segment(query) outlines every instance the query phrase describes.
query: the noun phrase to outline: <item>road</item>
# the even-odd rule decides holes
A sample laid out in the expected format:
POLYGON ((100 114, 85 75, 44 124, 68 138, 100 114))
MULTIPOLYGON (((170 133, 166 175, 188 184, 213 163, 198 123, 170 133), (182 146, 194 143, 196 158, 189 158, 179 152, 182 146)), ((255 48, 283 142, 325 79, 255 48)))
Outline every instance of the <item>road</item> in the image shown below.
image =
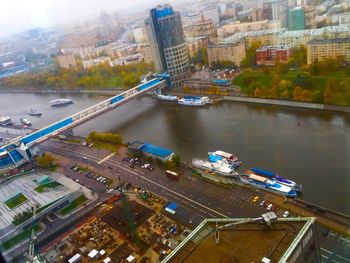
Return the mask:
MULTIPOLYGON (((106 158, 110 153, 107 151, 103 151, 76 144, 71 144, 53 140, 49 140, 40 145, 41 151, 49 151, 66 157, 70 159, 72 165, 76 163, 84 163, 99 170, 104 176, 114 179, 113 187, 122 182, 129 182, 142 188, 152 192, 170 201, 178 204, 176 215, 181 222, 195 226, 199 224, 204 218, 231 217, 255 217, 259 216, 266 211, 258 205, 251 202, 255 195, 263 197, 263 193, 258 193, 249 189, 237 186, 232 189, 228 189, 199 179, 191 176, 191 173, 185 173, 179 181, 175 181, 166 177, 164 172, 158 168, 154 171, 145 170, 139 167, 131 168, 129 163, 122 161, 122 157, 116 155, 106 158)), ((319 227, 319 232, 322 258, 323 262, 350 262, 350 257, 349 252, 350 244, 349 239, 331 232, 323 227, 319 227)), ((277 208, 276 213, 280 217, 284 211, 277 208)))

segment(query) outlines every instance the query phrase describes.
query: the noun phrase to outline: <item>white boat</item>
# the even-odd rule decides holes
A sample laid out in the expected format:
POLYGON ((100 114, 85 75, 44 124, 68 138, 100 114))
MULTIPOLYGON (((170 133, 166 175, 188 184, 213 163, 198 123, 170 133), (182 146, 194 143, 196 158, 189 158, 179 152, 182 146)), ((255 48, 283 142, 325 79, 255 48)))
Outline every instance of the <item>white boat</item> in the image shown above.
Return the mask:
POLYGON ((58 99, 50 101, 50 105, 53 106, 58 106, 65 105, 73 103, 73 101, 71 99, 61 98, 59 99, 58 99))
MULTIPOLYGON (((240 165, 242 163, 238 158, 238 157, 230 153, 225 152, 220 150, 218 150, 214 152, 208 152, 209 159, 211 159, 211 157, 217 157, 221 158, 232 164, 236 167, 240 165)), ((212 158, 214 159, 216 158, 212 158)))
POLYGON ((284 185, 281 184, 274 179, 267 178, 262 176, 251 173, 252 174, 240 175, 239 177, 242 183, 250 185, 254 187, 262 189, 281 195, 291 197, 295 197, 297 196, 297 192, 292 188, 288 186, 284 185))
POLYGON ((208 97, 190 96, 186 96, 178 100, 178 104, 190 106, 204 106, 208 104, 210 104, 210 99, 208 97))
POLYGON ((31 122, 28 120, 24 118, 21 118, 20 120, 22 124, 29 126, 31 126, 31 122))
POLYGON ((30 109, 30 112, 29 110, 28 115, 33 116, 41 116, 42 114, 43 113, 38 110, 34 109, 30 109))
POLYGON ((0 125, 2 126, 6 126, 11 124, 12 122, 10 117, 6 116, 0 116, 0 125))
POLYGON ((165 95, 159 94, 158 96, 157 94, 157 99, 161 100, 172 101, 177 101, 179 98, 177 96, 165 95))
POLYGON ((197 168, 215 173, 219 175, 226 176, 238 176, 238 172, 237 174, 232 166, 224 162, 219 161, 214 163, 206 160, 198 159, 193 159, 192 161, 192 165, 197 168))

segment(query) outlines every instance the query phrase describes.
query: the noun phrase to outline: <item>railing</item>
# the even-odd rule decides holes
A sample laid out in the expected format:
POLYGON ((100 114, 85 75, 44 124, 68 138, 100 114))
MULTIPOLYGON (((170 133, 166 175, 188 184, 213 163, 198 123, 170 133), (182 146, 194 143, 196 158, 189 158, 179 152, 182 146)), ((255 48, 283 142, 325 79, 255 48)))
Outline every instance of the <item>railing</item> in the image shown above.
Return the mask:
POLYGON ((131 99, 141 95, 145 93, 150 90, 157 88, 163 88, 167 85, 165 80, 160 78, 155 78, 134 88, 128 90, 111 98, 108 99, 90 107, 72 115, 62 120, 52 124, 32 133, 23 137, 19 138, 0 148, 0 152, 4 151, 12 145, 15 145, 19 143, 23 143, 29 146, 47 139, 51 136, 54 136, 66 130, 103 112, 113 108, 131 99))

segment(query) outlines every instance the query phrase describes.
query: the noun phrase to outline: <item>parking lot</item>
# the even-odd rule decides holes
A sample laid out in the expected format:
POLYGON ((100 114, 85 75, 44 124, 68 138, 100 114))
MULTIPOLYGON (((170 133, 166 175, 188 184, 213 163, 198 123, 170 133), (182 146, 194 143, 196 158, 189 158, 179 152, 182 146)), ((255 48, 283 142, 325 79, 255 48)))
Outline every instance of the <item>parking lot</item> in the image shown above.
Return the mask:
POLYGON ((94 174, 92 177, 92 173, 87 171, 83 171, 79 169, 75 169, 72 167, 78 167, 76 166, 72 166, 71 169, 67 169, 65 172, 65 175, 73 180, 78 183, 86 187, 95 192, 105 192, 108 187, 106 186, 108 185, 96 180, 101 176, 94 174), (89 172, 91 176, 89 178, 89 172))

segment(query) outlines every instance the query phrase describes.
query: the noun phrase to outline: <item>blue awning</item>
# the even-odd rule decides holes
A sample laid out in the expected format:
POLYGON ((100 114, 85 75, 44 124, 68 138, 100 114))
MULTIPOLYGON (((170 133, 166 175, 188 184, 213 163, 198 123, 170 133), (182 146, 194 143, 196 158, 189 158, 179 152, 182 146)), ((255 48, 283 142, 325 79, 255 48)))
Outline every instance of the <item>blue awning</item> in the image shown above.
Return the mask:
POLYGON ((177 204, 175 203, 171 203, 167 205, 165 209, 167 211, 170 213, 175 214, 177 206, 177 204))
POLYGON ((222 157, 221 156, 213 155, 209 155, 209 158, 208 158, 210 162, 217 162, 218 160, 222 160, 222 157))

